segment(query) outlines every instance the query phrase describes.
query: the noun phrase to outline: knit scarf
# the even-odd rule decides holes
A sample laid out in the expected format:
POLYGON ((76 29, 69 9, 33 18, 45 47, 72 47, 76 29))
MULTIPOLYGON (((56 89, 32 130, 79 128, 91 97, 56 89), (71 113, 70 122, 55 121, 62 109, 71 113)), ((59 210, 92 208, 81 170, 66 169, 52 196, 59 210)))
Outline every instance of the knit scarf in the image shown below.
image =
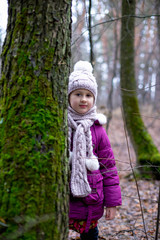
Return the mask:
POLYGON ((71 149, 71 143, 72 133, 73 135, 73 140, 72 161, 71 182, 71 191, 74 197, 84 197, 90 194, 91 193, 91 189, 87 179, 86 158, 93 157, 92 137, 90 129, 96 119, 96 108, 95 106, 91 108, 88 112, 83 115, 79 114, 75 111, 69 106, 68 109, 68 123, 69 131, 68 135, 69 139, 69 149, 71 149))

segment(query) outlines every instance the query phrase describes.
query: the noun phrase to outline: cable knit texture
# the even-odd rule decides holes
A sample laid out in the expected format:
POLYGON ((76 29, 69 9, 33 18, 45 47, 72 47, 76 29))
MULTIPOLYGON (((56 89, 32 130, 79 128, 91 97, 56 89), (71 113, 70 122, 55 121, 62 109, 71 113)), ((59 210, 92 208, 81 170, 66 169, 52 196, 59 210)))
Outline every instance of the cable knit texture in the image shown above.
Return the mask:
POLYGON ((92 73, 93 69, 91 64, 86 61, 78 61, 74 67, 74 71, 70 74, 68 88, 68 96, 72 92, 77 89, 86 89, 93 93, 94 97, 94 105, 88 112, 83 115, 79 114, 70 107, 68 109, 68 117, 69 135, 68 133, 70 148, 71 150, 71 139, 73 133, 73 151, 70 155, 70 164, 72 165, 71 180, 71 189, 73 196, 78 197, 83 197, 87 196, 91 193, 91 189, 87 177, 87 169, 91 171, 98 170, 99 166, 98 159, 93 155, 92 138, 90 128, 93 124, 96 119, 96 109, 95 105, 97 97, 97 85, 96 80, 92 73))
MULTIPOLYGON (((90 128, 93 124, 96 119, 96 108, 94 105, 94 107, 90 109, 87 113, 83 115, 79 114, 70 107, 68 107, 68 117, 69 135, 68 133, 69 141, 69 146, 71 150, 71 145, 72 133, 73 135, 73 147, 71 163, 72 164, 71 179, 71 189, 73 196, 78 197, 84 197, 90 194, 91 193, 91 189, 87 179, 87 172, 86 163, 87 159, 93 160, 94 158, 93 154, 92 139, 90 128)), ((99 168, 98 159, 94 159, 97 160, 97 169, 99 168)))
POLYGON ((89 62, 85 61, 79 61, 75 64, 74 68, 74 71, 70 74, 69 81, 68 90, 68 94, 69 94, 73 91, 77 89, 86 89, 93 93, 94 97, 95 97, 95 101, 96 103, 97 95, 97 85, 96 80, 92 73, 93 69, 91 64, 89 62))

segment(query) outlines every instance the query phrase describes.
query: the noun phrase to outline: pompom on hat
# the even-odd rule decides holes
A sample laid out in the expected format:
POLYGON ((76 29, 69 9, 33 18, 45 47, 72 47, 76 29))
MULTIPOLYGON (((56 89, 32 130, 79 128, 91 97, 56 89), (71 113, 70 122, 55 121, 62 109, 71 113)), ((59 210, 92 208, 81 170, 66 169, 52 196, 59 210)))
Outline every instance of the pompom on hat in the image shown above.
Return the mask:
POLYGON ((87 61, 78 61, 74 66, 74 71, 70 74, 69 78, 68 93, 69 94, 75 90, 78 89, 86 89, 93 93, 95 100, 96 103, 97 95, 97 85, 96 80, 92 73, 93 69, 91 64, 87 61))

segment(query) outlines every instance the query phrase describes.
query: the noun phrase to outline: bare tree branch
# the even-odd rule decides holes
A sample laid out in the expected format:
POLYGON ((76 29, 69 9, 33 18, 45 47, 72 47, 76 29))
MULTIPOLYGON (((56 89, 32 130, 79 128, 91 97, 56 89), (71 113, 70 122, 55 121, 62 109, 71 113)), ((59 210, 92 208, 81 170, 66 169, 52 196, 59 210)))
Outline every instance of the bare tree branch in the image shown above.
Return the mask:
MULTIPOLYGON (((113 18, 112 19, 111 15, 109 20, 106 20, 102 22, 96 24, 90 27, 93 28, 94 28, 100 25, 101 25, 112 22, 122 20, 120 19, 127 18, 134 18, 132 17, 142 19, 154 17, 160 17, 160 15, 158 14, 153 14, 149 15, 125 15, 121 17, 113 18)), ((75 39, 75 40, 72 44, 71 46, 75 44, 79 39, 80 38, 89 30, 89 28, 87 29, 81 33, 77 39, 75 39)))

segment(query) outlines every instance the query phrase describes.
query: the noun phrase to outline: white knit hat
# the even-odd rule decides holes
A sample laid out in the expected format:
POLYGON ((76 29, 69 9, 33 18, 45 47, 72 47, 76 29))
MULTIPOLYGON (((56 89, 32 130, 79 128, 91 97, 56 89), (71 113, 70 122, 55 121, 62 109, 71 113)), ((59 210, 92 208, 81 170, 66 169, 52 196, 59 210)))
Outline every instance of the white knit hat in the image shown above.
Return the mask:
POLYGON ((78 61, 74 66, 74 71, 70 74, 69 81, 68 90, 68 94, 69 94, 73 91, 77 89, 86 89, 93 93, 93 94, 95 98, 95 102, 96 102, 97 96, 97 85, 96 80, 92 73, 93 69, 91 64, 87 61, 78 61))

